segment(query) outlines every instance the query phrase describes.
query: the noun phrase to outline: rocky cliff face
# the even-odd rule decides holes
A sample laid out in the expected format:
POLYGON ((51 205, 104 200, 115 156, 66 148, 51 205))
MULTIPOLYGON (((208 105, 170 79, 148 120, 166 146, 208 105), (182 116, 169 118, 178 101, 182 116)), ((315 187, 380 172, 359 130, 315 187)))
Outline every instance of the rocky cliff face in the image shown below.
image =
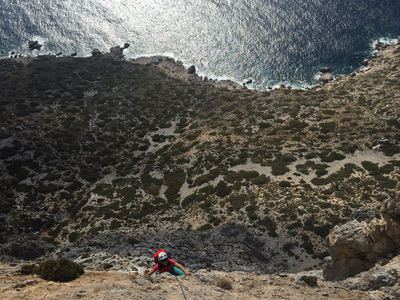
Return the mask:
POLYGON ((360 214, 355 216, 359 218, 334 228, 328 237, 329 248, 333 263, 325 271, 326 277, 330 279, 341 279, 352 276, 369 269, 379 260, 391 258, 400 252, 400 222, 399 214, 400 210, 400 199, 396 198, 385 202, 381 210, 382 216, 378 217, 371 217, 371 214, 366 215, 364 210, 364 218, 360 218, 360 214))
POLYGON ((325 278, 332 280, 340 280, 343 285, 353 290, 375 291, 378 290, 384 293, 386 299, 398 299, 400 296, 400 287, 399 283, 400 275, 400 247, 399 238, 400 232, 399 228, 400 224, 399 214, 400 202, 399 198, 386 201, 382 206, 379 216, 367 214, 365 209, 360 213, 355 215, 356 219, 342 225, 335 227, 329 235, 329 249, 332 256, 332 263, 325 268, 324 273, 325 278))
MULTIPOLYGON (((394 198, 399 188, 400 166, 399 124, 400 46, 385 48, 365 69, 354 76, 339 78, 336 82, 306 90, 281 89, 268 92, 253 91, 202 79, 184 69, 180 63, 160 57, 126 61, 115 55, 97 53, 91 58, 47 57, 0 59, 0 226, 1 252, 8 257, 34 259, 50 253, 62 254, 94 266, 109 258, 118 269, 135 257, 146 257, 151 247, 167 246, 195 268, 206 266, 235 270, 291 271, 317 267, 328 254, 325 239, 332 228, 351 219, 353 212, 361 207, 378 208, 385 199, 394 198), (233 261, 227 253, 235 253, 240 259, 233 261)), ((361 238, 357 247, 369 247, 361 238)), ((362 232, 365 228, 357 223, 356 230, 362 232)), ((381 224, 367 223, 375 228, 380 228, 381 224)), ((348 227, 348 236, 355 229, 348 227)), ((380 255, 380 246, 373 251, 380 255)))

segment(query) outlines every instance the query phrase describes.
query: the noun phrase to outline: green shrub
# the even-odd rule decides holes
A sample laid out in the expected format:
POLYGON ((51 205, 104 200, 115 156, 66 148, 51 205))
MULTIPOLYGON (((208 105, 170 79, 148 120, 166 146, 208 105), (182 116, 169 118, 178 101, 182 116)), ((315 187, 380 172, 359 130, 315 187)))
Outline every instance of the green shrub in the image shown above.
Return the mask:
POLYGON ((284 181, 280 181, 279 184, 280 187, 287 188, 291 187, 291 183, 289 181, 283 180, 284 181))
POLYGON ((400 153, 400 146, 395 144, 384 144, 386 145, 381 145, 381 148, 380 148, 386 156, 392 156, 396 154, 400 153))
POLYGON ((311 179, 311 183, 317 186, 326 185, 332 183, 343 181, 343 180, 348 178, 353 174, 354 170, 360 169, 357 165, 349 163, 347 163, 338 171, 337 172, 330 175, 326 178, 322 178, 320 177, 311 179))
POLYGON ((252 179, 257 178, 259 175, 260 174, 256 171, 248 171, 240 170, 239 173, 240 176, 247 181, 248 181, 252 179))
POLYGON ((71 232, 68 236, 69 243, 70 242, 76 242, 80 237, 80 233, 76 232, 71 232))
POLYGON ((268 176, 267 178, 265 174, 263 174, 257 177, 252 179, 251 182, 253 184, 258 185, 262 185, 266 184, 269 180, 270 179, 268 176))
POLYGON ((197 193, 194 193, 186 197, 182 200, 181 205, 185 207, 186 206, 190 205, 192 203, 197 202, 199 198, 197 193))
POLYGON ((395 189, 397 185, 397 181, 392 179, 385 176, 380 175, 376 177, 374 177, 378 180, 380 188, 395 189))
POLYGON ((239 210, 243 207, 244 207, 246 202, 250 200, 250 199, 249 195, 245 194, 234 194, 229 197, 229 201, 233 210, 239 210))
POLYGON ((243 179, 239 172, 231 171, 229 171, 225 176, 225 180, 230 183, 241 182, 243 179))
POLYGON ((326 134, 334 131, 336 127, 336 126, 335 122, 328 122, 324 123, 320 123, 319 125, 319 128, 321 132, 326 134))
POLYGON ((286 166, 288 165, 295 161, 296 161, 296 159, 293 155, 289 154, 284 154, 276 159, 270 163, 272 169, 272 173, 274 176, 278 176, 283 175, 288 172, 291 170, 286 166))
POLYGON ((376 175, 380 174, 378 165, 369 161, 362 161, 361 163, 362 167, 366 170, 372 175, 376 175))
POLYGON ((194 182, 194 186, 199 186, 204 184, 212 180, 213 180, 219 176, 220 170, 217 168, 210 170, 210 172, 204 175, 199 176, 194 182))
POLYGON ((84 273, 84 269, 81 265, 64 258, 56 260, 46 260, 40 263, 37 272, 38 275, 44 279, 47 280, 59 282, 68 282, 80 277, 84 273))
POLYGON ((116 229, 122 226, 121 222, 115 219, 111 221, 109 229, 110 227, 111 231, 112 229, 116 229))
POLYGON ((218 197, 222 198, 228 196, 232 191, 232 187, 228 187, 227 183, 224 181, 220 181, 217 185, 215 189, 215 193, 218 197))
POLYGON ((166 173, 164 177, 165 183, 167 185, 167 189, 165 193, 166 196, 169 201, 174 201, 178 199, 181 186, 182 186, 186 179, 186 173, 181 169, 175 169, 174 171, 166 173))
POLYGON ((110 184, 105 183, 101 183, 97 185, 96 186, 92 191, 94 193, 98 195, 103 196, 110 199, 113 197, 114 189, 112 185, 110 184))
POLYGON ((328 171, 324 169, 317 169, 316 171, 316 175, 319 177, 323 176, 329 173, 328 172, 328 171))
POLYGON ((154 178, 147 173, 143 173, 141 176, 141 180, 144 191, 154 196, 158 196, 159 194, 160 189, 162 185, 162 180, 160 179, 154 178))
POLYGON ((322 162, 333 162, 337 160, 342 160, 346 158, 345 155, 342 154, 335 151, 330 152, 328 151, 324 151, 319 154, 322 162))
POLYGON ((259 221, 259 225, 267 229, 268 233, 271 237, 277 237, 278 235, 276 231, 277 227, 275 222, 271 217, 267 216, 264 217, 264 218, 259 221))
POLYGON ((392 172, 393 170, 394 172, 394 166, 391 164, 385 164, 385 165, 379 168, 379 172, 382 174, 388 174, 392 172))

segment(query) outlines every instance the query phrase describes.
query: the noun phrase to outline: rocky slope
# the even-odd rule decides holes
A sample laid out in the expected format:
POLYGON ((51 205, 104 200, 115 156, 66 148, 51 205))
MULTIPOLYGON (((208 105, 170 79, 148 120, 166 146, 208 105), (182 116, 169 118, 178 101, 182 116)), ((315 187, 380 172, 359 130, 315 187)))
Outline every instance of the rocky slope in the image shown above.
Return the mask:
MULTIPOLYGON (((67 283, 48 282, 36 277, 19 275, 12 267, 0 265, 0 292, 3 299, 89 299, 166 299, 170 300, 184 299, 178 282, 170 275, 158 277, 151 282, 142 277, 123 272, 107 271, 94 271, 88 272, 77 280, 67 283)), ((263 275, 241 272, 233 272, 229 273, 206 270, 200 270, 194 274, 181 280, 185 294, 188 299, 287 299, 295 300, 308 299, 384 299, 382 293, 371 292, 353 291, 340 285, 318 281, 316 286, 309 287, 299 275, 283 274, 281 276, 263 275)))
POLYGON ((93 57, 83 58, 44 56, 32 58, 0 59, 0 240, 3 259, 37 259, 45 255, 68 256, 94 268, 110 267, 119 270, 140 270, 151 260, 149 252, 156 247, 166 247, 193 269, 210 268, 232 271, 291 272, 320 267, 328 253, 325 239, 332 228, 351 219, 359 207, 378 208, 384 200, 398 198, 400 170, 400 45, 385 48, 358 73, 340 78, 335 82, 305 90, 280 89, 263 92, 248 90, 237 85, 205 80, 188 71, 178 62, 162 57, 125 61, 121 56, 123 49, 116 47, 108 54, 94 53, 93 57))

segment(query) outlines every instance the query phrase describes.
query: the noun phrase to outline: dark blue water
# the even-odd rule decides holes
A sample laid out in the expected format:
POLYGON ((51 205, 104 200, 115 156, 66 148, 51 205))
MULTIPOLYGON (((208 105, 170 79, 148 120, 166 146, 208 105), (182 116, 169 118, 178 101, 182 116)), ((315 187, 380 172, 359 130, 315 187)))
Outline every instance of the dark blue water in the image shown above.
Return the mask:
POLYGON ((201 73, 219 77, 226 77, 241 81, 247 78, 255 79, 257 88, 261 88, 280 82, 288 82, 300 84, 312 83, 315 74, 322 65, 331 66, 337 74, 353 71, 370 51, 372 41, 382 37, 397 38, 400 34, 400 0, 146 0, 35 0, 0 0, 0 55, 5 56, 12 50, 22 51, 29 39, 35 38, 45 43, 43 53, 62 51, 67 54, 76 51, 81 55, 87 55, 94 47, 105 51, 111 46, 128 41, 132 45, 128 52, 131 57, 149 54, 168 54, 188 64, 195 64, 201 73))

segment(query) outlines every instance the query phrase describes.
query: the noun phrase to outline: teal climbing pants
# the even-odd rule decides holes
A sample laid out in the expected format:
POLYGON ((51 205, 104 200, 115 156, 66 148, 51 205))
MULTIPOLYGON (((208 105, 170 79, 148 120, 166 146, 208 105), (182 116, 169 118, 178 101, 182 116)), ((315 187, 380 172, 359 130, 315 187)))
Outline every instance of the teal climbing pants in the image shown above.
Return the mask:
POLYGON ((175 266, 174 266, 170 273, 175 276, 182 276, 186 274, 182 271, 182 270, 175 266))

